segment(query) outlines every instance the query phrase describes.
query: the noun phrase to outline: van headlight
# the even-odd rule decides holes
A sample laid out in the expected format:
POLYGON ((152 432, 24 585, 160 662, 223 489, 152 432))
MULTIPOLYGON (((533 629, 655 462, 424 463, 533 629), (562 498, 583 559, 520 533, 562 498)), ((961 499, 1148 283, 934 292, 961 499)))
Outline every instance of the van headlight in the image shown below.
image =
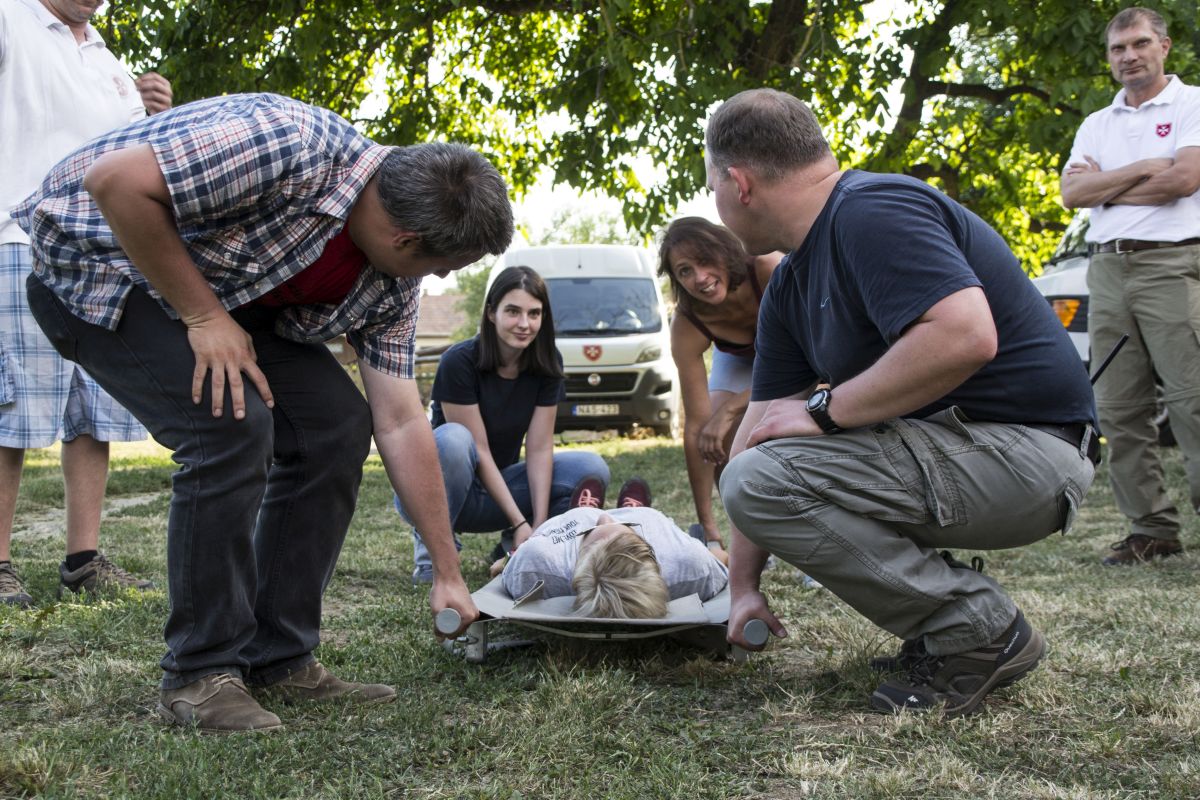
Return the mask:
POLYGON ((661 346, 652 346, 644 349, 638 356, 635 363, 643 363, 658 360, 662 354, 662 350, 661 346))

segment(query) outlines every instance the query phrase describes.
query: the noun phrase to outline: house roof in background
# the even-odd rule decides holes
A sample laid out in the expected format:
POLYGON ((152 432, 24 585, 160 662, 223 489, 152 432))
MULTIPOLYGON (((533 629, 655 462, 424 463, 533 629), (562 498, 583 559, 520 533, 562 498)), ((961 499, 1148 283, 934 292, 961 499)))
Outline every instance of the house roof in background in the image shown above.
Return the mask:
POLYGON ((420 309, 416 331, 417 337, 448 337, 466 321, 466 315, 456 307, 462 295, 457 293, 445 293, 437 295, 424 294, 421 299, 420 309))

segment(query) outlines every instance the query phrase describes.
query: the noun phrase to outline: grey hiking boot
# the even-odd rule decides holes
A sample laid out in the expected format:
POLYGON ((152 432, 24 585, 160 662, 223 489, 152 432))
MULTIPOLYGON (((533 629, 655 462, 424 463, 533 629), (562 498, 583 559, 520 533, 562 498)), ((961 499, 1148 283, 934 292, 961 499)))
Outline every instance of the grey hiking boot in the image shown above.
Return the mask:
POLYGON ((21 580, 10 562, 0 563, 0 603, 18 606, 22 608, 29 608, 32 604, 32 598, 25 590, 21 580))
POLYGON ((941 710, 946 716, 957 716, 972 713, 988 693, 1002 685, 1009 685, 1024 677, 1038 665, 1046 650, 1044 639, 1024 618, 1018 610, 1017 617, 1007 630, 986 647, 961 653, 939 656, 926 654, 913 665, 906 679, 890 680, 880 685, 870 697, 871 707, 885 712, 941 710))
POLYGON ((255 688, 256 692, 260 692, 267 696, 276 697, 289 704, 299 702, 341 699, 358 704, 376 704, 390 702, 396 698, 396 692, 392 687, 382 684, 369 684, 345 681, 334 675, 316 660, 301 669, 274 683, 255 688))
POLYGON ((102 553, 98 553, 90 562, 73 571, 68 570, 65 561, 60 564, 60 583, 57 594, 61 599, 64 589, 77 593, 85 591, 92 595, 104 590, 130 588, 145 590, 153 588, 152 581, 139 578, 113 563, 102 553))
POLYGON ((242 680, 228 673, 209 674, 179 689, 161 691, 157 712, 164 718, 172 723, 210 733, 223 733, 276 730, 283 727, 279 717, 261 707, 248 691, 242 680))

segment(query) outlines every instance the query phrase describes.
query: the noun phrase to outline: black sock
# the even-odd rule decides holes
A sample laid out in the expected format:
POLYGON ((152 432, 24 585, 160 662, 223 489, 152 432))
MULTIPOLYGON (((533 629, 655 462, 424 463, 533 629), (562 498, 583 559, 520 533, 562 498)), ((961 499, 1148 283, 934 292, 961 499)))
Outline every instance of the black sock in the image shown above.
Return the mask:
POLYGON ((68 571, 75 571, 89 562, 98 555, 98 550, 86 550, 75 553, 68 554, 65 559, 65 563, 68 571))

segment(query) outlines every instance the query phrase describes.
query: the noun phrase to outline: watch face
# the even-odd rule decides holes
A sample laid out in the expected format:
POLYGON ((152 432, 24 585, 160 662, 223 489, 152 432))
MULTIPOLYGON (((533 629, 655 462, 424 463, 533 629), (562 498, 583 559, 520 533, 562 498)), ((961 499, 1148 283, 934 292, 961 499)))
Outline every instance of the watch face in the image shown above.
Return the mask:
POLYGON ((824 389, 819 389, 811 395, 807 402, 807 407, 810 411, 819 408, 825 404, 828 394, 828 390, 824 389))

